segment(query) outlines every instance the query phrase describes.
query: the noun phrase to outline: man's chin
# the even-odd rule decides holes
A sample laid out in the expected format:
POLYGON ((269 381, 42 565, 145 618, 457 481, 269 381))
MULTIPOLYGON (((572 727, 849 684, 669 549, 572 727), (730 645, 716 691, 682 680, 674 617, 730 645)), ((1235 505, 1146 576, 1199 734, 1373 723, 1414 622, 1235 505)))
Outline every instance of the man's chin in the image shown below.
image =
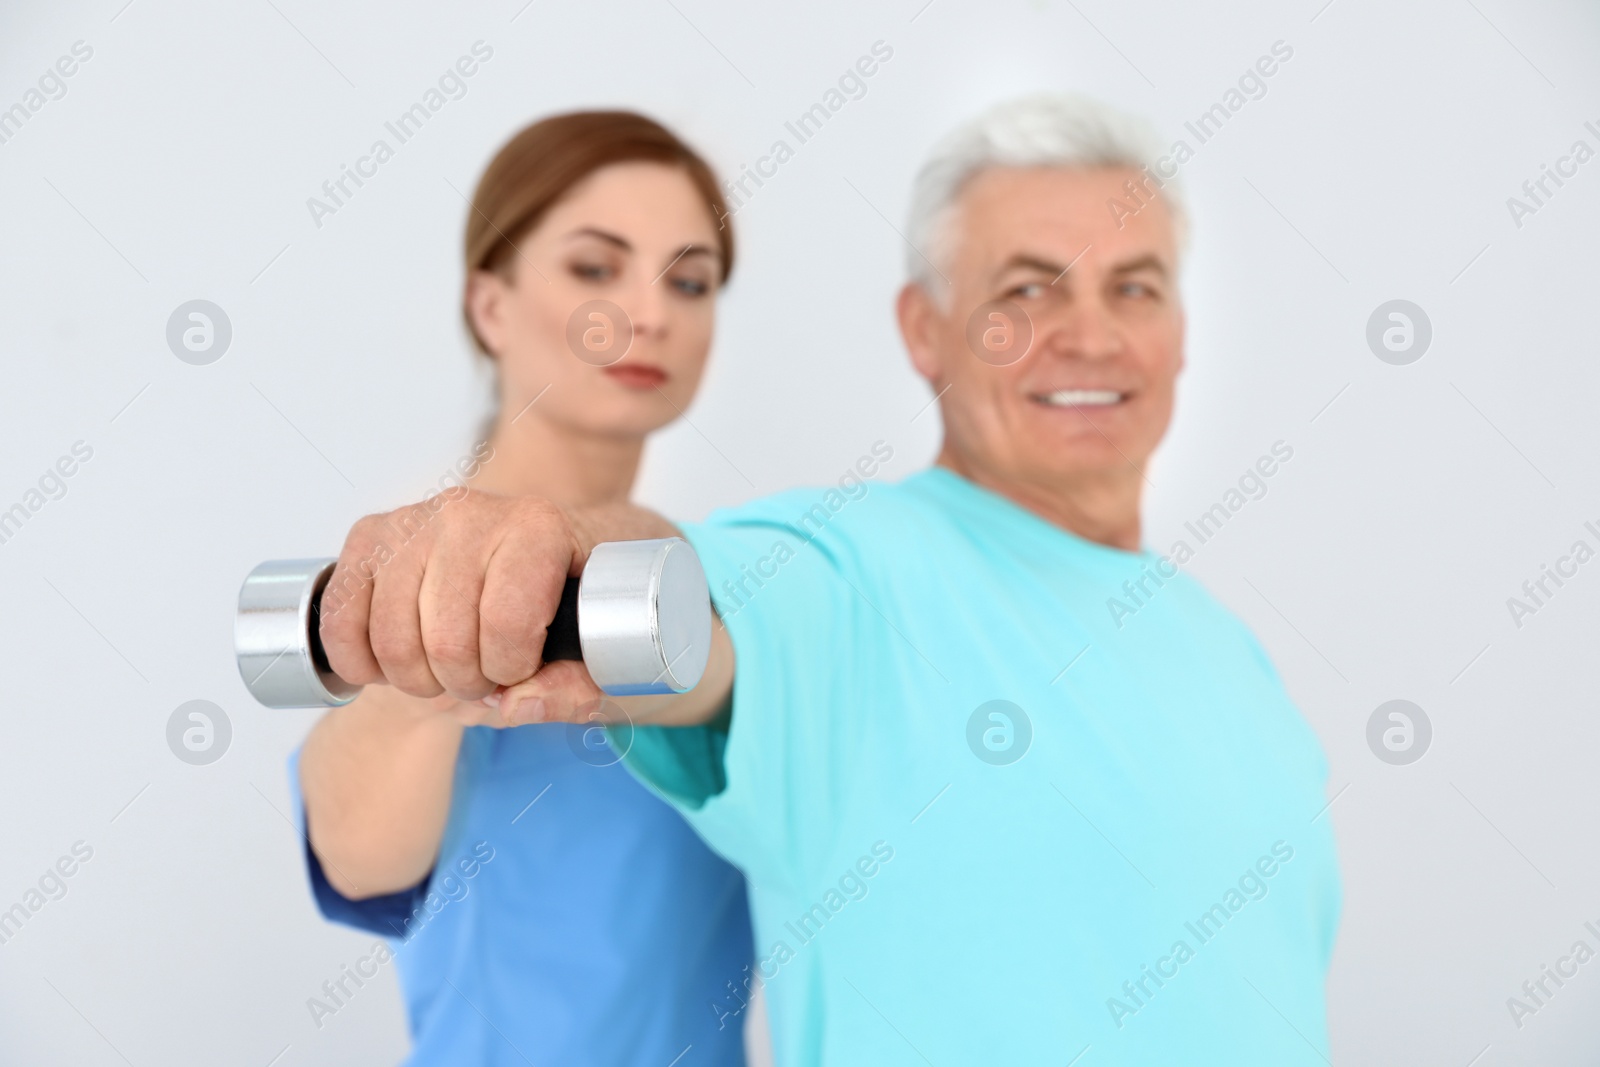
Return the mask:
POLYGON ((1098 481, 1111 482, 1142 478, 1148 461, 1142 450, 1130 445, 1124 446, 1111 439, 1101 436, 1091 429, 1092 440, 1080 437, 1058 443, 1048 453, 1036 456, 1030 465, 1042 484, 1066 486, 1098 481))
POLYGON ((1086 474, 1109 468, 1145 468, 1151 450, 1144 414, 1124 404, 1092 408, 1053 408, 1037 405, 1032 408, 1027 422, 1031 442, 1028 448, 1039 447, 1048 455, 1047 464, 1063 473, 1086 474))

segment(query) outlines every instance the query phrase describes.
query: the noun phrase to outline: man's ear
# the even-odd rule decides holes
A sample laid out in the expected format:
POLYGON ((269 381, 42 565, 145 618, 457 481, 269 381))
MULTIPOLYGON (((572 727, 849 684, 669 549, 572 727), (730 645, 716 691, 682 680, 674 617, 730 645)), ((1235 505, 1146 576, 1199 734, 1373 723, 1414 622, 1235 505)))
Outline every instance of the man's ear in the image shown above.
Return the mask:
POLYGON ((1174 374, 1175 377, 1186 368, 1186 332, 1187 326, 1185 309, 1180 306, 1178 313, 1178 331, 1177 364, 1174 374))
POLYGON ((903 286, 896 300, 896 314, 903 341, 916 371, 931 383, 937 382, 943 371, 936 336, 944 314, 924 288, 914 281, 903 286))
POLYGON ((504 279, 490 271, 474 270, 469 274, 466 285, 465 308, 476 334, 491 353, 500 351, 504 330, 504 313, 509 290, 504 279))

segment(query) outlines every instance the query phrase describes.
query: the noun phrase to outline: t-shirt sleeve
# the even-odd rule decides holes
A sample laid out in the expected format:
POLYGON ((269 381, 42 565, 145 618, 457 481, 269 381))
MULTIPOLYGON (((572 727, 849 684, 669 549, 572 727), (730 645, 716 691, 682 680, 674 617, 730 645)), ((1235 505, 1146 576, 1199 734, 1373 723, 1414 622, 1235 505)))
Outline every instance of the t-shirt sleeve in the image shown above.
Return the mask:
POLYGON ((357 900, 344 896, 329 882, 321 861, 312 847, 309 839, 299 772, 300 749, 296 749, 290 758, 288 768, 292 820, 299 834, 313 898, 322 916, 330 921, 390 938, 404 936, 406 921, 423 900, 432 871, 415 886, 395 893, 357 900))
POLYGON ((705 568, 713 602, 735 648, 736 672, 729 717, 701 727, 636 727, 626 739, 612 730, 613 745, 626 748, 625 764, 648 786, 681 810, 700 835, 755 876, 765 863, 781 865, 758 873, 782 878, 815 842, 805 839, 806 827, 833 825, 824 809, 838 795, 829 778, 843 770, 837 759, 850 745, 832 712, 845 705, 850 683, 850 636, 858 631, 858 614, 864 607, 851 536, 813 492, 799 491, 715 513, 703 523, 681 526, 705 568))

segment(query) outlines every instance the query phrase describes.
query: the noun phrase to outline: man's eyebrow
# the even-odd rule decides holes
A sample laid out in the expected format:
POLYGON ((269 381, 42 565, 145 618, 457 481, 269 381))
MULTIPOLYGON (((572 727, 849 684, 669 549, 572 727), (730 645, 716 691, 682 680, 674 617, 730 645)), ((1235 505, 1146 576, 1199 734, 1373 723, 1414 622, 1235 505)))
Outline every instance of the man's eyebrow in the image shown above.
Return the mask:
POLYGON ((1058 278, 1067 270, 1062 265, 1035 255, 1020 253, 1012 256, 1000 265, 994 276, 998 278, 1014 270, 1030 270, 1049 275, 1054 278, 1058 278))
MULTIPOLYGON (((1050 274, 1053 279, 1052 284, 1066 274, 1082 257, 1082 253, 1070 263, 1063 266, 1049 259, 1026 253, 1012 255, 994 272, 997 279, 1014 270, 1029 270, 1050 274)), ((1111 275, 1125 275, 1142 271, 1151 271, 1166 279, 1170 273, 1164 260, 1152 252, 1112 266, 1111 275)))
POLYGON ((633 246, 625 238, 607 231, 593 227, 584 227, 567 234, 568 239, 584 236, 594 237, 611 244, 625 251, 633 251, 633 246))
POLYGON ((1169 273, 1167 266, 1161 258, 1153 254, 1148 254, 1114 266, 1111 273, 1116 274, 1126 274, 1146 270, 1153 271, 1165 278, 1169 273))

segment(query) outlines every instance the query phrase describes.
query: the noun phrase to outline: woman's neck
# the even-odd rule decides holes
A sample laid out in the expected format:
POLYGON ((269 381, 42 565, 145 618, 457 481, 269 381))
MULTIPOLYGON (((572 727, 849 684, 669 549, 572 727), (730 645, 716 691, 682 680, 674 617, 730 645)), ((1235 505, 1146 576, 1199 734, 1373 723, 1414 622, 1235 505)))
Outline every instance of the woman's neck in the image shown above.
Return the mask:
POLYGON ((510 418, 503 409, 490 437, 491 453, 470 483, 473 488, 506 495, 538 495, 567 506, 588 506, 626 501, 631 492, 642 454, 643 439, 587 434, 548 422, 527 408, 519 417, 510 418))

